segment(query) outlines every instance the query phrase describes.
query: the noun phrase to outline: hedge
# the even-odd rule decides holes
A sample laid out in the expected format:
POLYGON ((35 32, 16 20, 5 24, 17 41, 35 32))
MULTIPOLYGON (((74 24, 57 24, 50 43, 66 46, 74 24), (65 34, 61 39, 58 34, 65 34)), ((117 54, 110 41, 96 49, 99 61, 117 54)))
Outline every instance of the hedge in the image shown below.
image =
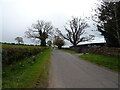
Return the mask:
POLYGON ((46 49, 47 49, 47 47, 43 47, 29 46, 28 47, 24 46, 26 47, 22 46, 20 47, 2 47, 2 64, 4 65, 8 64, 7 65, 14 63, 12 62, 16 62, 28 57, 35 55, 41 52, 46 49))

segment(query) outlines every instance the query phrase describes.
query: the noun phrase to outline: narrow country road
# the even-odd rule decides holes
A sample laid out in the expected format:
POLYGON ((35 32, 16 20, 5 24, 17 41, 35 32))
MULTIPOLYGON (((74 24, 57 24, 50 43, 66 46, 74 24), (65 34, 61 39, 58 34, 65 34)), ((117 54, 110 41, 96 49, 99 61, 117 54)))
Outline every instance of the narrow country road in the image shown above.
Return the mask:
POLYGON ((76 56, 72 55, 73 54, 67 53, 59 50, 55 50, 55 48, 52 53, 51 61, 50 78, 49 84, 49 88, 118 88, 118 74, 110 71, 108 70, 91 63, 85 61, 80 59, 76 56))

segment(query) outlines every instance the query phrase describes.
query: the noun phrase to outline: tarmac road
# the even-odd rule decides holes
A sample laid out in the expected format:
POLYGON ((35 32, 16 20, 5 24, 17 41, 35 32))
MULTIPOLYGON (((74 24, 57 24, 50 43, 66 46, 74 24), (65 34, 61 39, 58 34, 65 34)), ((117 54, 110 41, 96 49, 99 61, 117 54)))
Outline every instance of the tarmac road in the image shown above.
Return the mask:
POLYGON ((49 87, 47 88, 118 88, 118 74, 109 70, 86 61, 78 58, 78 57, 73 55, 69 53, 63 52, 64 51, 54 49, 51 56, 51 63, 50 74, 49 79, 50 77, 49 83, 49 87))

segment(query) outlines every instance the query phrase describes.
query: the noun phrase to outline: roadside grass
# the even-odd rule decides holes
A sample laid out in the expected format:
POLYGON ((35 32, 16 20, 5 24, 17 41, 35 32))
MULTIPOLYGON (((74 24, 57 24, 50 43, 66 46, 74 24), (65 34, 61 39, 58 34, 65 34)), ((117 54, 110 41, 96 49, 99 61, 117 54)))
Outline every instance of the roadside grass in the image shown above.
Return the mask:
POLYGON ((72 53, 78 53, 76 51, 67 49, 59 49, 65 52, 72 53))
POLYGON ((120 72, 119 68, 118 68, 120 65, 118 63, 118 57, 111 56, 107 56, 95 54, 86 54, 82 55, 79 57, 85 60, 89 61, 98 65, 103 66, 111 70, 115 71, 120 72), (119 65, 119 66, 118 67, 118 65, 119 65))
POLYGON ((3 78, 2 82, 3 84, 3 88, 35 88, 38 83, 40 84, 38 85, 42 88, 43 88, 47 87, 48 83, 48 73, 49 75, 48 70, 49 72, 50 57, 51 49, 48 49, 40 53, 35 56, 33 56, 29 58, 23 60, 19 62, 16 62, 9 66, 4 66, 3 69, 3 78))

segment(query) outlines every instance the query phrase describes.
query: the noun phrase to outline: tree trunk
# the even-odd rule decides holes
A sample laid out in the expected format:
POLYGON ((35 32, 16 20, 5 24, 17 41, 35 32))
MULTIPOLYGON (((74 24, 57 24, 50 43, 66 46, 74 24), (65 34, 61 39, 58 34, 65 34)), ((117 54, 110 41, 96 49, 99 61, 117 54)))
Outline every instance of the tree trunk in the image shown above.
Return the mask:
POLYGON ((19 44, 20 44, 19 40, 18 43, 19 44))
POLYGON ((63 46, 58 46, 58 49, 61 49, 62 47, 63 46))
POLYGON ((72 45, 75 47, 78 45, 75 43, 72 45))
POLYGON ((41 46, 46 46, 46 39, 41 39, 41 46))

